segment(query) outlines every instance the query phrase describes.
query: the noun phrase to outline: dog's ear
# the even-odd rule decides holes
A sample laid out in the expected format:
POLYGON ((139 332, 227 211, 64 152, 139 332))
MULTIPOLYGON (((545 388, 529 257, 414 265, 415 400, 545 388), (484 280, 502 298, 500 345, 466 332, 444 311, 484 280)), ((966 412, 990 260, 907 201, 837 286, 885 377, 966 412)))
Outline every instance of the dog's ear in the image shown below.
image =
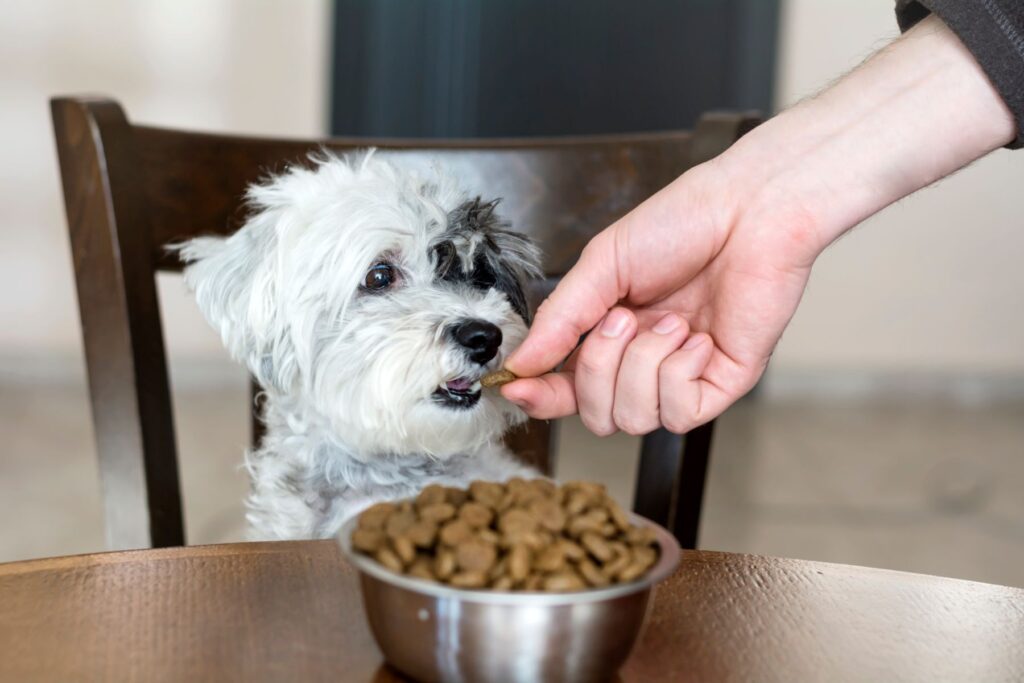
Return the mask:
POLYGON ((447 223, 471 243, 477 242, 477 236, 482 236, 484 248, 474 253, 474 281, 478 286, 493 287, 505 294, 514 310, 529 324, 531 318, 525 291, 528 285, 528 281, 542 276, 540 251, 534 242, 524 234, 513 231, 509 223, 496 212, 500 199, 485 202, 479 196, 461 204, 449 213, 447 223))
POLYGON ((489 234, 489 241, 493 246, 495 255, 504 268, 512 274, 523 286, 530 280, 543 277, 541 253, 535 242, 524 234, 505 229, 493 229, 489 234))
POLYGON ((488 248, 484 254, 494 278, 493 286, 504 293, 515 311, 519 313, 528 326, 531 322, 532 317, 526 293, 530 280, 542 277, 540 252, 535 243, 523 234, 501 229, 494 229, 488 235, 488 248))
POLYGON ((195 295, 201 311, 210 324, 219 331, 223 342, 234 359, 247 365, 261 386, 286 389, 294 378, 294 353, 289 352, 290 341, 281 321, 278 298, 279 285, 276 260, 277 242, 274 212, 261 212, 251 217, 244 227, 229 237, 201 237, 173 246, 187 266, 184 271, 185 281, 195 295))
POLYGON ((494 286, 505 293, 513 307, 529 326, 532 317, 528 306, 526 292, 529 281, 543 277, 540 249, 527 235, 511 230, 510 224, 499 217, 495 211, 499 201, 495 200, 484 203, 478 197, 475 201, 467 203, 466 220, 470 228, 486 235, 487 248, 484 253, 495 279, 494 286))
POLYGON ((489 250, 489 257, 503 270, 524 286, 528 280, 542 277, 541 253, 534 241, 524 234, 513 230, 510 223, 502 218, 497 212, 501 199, 495 199, 485 202, 480 196, 465 202, 449 214, 449 223, 462 226, 470 232, 484 234, 489 250))

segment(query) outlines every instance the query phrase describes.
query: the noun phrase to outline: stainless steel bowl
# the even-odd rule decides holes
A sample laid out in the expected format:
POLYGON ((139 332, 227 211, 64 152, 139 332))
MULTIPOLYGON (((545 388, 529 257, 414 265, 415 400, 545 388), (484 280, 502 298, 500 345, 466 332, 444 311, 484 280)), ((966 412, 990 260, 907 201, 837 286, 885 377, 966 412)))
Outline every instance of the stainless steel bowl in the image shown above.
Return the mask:
POLYGON ((645 623, 653 587, 676 570, 681 555, 677 541, 666 529, 634 515, 631 522, 652 527, 656 531, 661 554, 655 566, 638 581, 606 588, 566 593, 508 592, 457 589, 392 573, 371 559, 352 551, 350 541, 357 519, 351 519, 343 526, 338 538, 344 553, 359 571, 365 609, 372 632, 387 661, 399 671, 427 683, 472 682, 585 682, 610 680, 626 660, 645 623))

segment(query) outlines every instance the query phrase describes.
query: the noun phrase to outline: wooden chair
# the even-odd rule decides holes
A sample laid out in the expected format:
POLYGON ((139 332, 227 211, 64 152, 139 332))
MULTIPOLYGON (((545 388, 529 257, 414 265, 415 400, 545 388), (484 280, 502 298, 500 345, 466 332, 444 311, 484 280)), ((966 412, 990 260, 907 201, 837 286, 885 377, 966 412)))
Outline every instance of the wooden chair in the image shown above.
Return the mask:
MULTIPOLYGON (((193 133, 131 124, 117 101, 98 98, 60 97, 51 101, 74 264, 105 505, 106 534, 111 549, 185 544, 169 381, 155 281, 157 270, 180 270, 181 264, 163 248, 170 243, 199 234, 227 234, 241 225, 240 199, 247 184, 288 162, 302 162, 308 152, 322 145, 335 151, 376 146, 403 164, 424 165, 436 157, 454 170, 474 192, 503 198, 502 210, 516 228, 538 240, 544 251, 547 277, 532 294, 536 304, 573 263, 589 238, 693 165, 717 155, 758 122, 753 114, 709 114, 701 119, 694 131, 545 139, 455 140, 334 139, 323 141, 276 140, 193 133)), ((636 511, 671 528, 685 547, 695 547, 712 430, 710 424, 681 437, 662 430, 643 437, 635 506, 636 511)), ((550 472, 553 424, 533 421, 510 437, 510 444, 519 455, 550 472)), ((253 417, 254 439, 258 439, 260 423, 253 417)))

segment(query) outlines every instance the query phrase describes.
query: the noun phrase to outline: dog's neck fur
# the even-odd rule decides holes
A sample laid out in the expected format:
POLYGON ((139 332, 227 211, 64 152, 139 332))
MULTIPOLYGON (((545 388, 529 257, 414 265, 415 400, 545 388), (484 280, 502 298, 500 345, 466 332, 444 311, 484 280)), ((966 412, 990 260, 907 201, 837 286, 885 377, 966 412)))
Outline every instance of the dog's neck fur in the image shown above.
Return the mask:
POLYGON ((246 462, 252 481, 247 514, 253 540, 323 537, 333 536, 346 518, 375 502, 410 497, 428 483, 465 487, 473 479, 505 480, 513 476, 537 476, 534 471, 515 462, 506 448, 498 441, 488 442, 481 448, 441 459, 427 454, 401 454, 383 453, 368 457, 357 455, 345 444, 344 436, 335 433, 325 418, 310 411, 308 404, 289 396, 271 392, 266 395, 263 418, 268 429, 259 447, 247 455, 246 462))

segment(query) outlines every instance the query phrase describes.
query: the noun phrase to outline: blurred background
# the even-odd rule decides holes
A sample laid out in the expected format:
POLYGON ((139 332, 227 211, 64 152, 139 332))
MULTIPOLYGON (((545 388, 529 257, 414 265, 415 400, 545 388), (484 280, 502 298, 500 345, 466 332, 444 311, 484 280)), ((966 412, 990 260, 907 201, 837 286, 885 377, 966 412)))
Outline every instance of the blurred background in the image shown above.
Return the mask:
MULTIPOLYGON (((897 35, 892 0, 546 1, 523 0, 403 2, 396 0, 95 0, 89 3, 0 1, 0 310, 0 561, 103 550, 101 502, 68 242, 47 101, 51 95, 93 93, 118 98, 132 120, 171 127, 292 137, 338 134, 453 136, 556 134, 689 128, 701 111, 718 108, 779 110, 816 91, 897 35)), ((1001 151, 887 210, 832 247, 817 264, 806 297, 757 393, 721 418, 712 453, 701 542, 703 548, 846 562, 1024 586, 1024 316, 1017 301, 1024 289, 1024 224, 1019 213, 1019 188, 1024 187, 1022 155, 1001 151)), ((231 363, 176 276, 159 280, 171 365, 188 538, 197 544, 241 539, 246 479, 238 467, 248 434, 245 372, 231 363)), ((636 439, 620 436, 598 440, 567 419, 560 443, 560 476, 602 478, 628 503, 636 467, 636 439)))

